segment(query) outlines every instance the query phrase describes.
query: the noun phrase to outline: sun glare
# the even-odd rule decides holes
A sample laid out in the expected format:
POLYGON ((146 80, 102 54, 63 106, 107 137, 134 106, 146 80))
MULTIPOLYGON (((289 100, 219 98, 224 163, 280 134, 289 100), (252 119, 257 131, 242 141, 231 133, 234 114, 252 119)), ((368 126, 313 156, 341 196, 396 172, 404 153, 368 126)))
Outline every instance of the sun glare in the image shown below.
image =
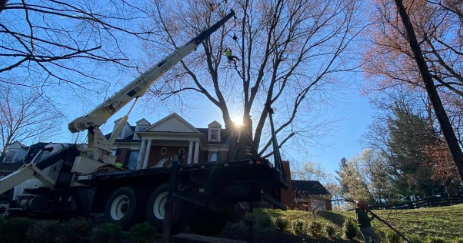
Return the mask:
POLYGON ((243 123, 243 121, 241 117, 234 117, 232 120, 234 123, 236 127, 242 127, 243 123))

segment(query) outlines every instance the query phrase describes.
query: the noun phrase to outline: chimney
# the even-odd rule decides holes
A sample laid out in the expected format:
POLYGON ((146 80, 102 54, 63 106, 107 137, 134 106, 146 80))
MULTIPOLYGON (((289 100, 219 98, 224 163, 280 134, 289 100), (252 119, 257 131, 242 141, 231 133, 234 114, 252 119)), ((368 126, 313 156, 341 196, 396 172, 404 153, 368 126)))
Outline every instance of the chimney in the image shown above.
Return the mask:
POLYGON ((290 208, 294 207, 292 206, 294 202, 293 191, 292 181, 291 179, 290 166, 289 161, 282 161, 282 164, 284 172, 285 172, 288 186, 288 188, 287 190, 283 189, 281 189, 281 202, 289 208, 290 208))

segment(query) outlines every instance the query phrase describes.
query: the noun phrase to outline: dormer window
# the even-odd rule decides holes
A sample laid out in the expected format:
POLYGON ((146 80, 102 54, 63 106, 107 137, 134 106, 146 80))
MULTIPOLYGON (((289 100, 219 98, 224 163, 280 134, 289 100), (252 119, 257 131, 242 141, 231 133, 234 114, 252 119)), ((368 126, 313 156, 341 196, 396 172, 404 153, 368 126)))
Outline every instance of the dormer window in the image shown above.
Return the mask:
POLYGON ((137 140, 141 139, 140 138, 137 133, 144 130, 150 126, 150 124, 146 119, 142 118, 142 119, 136 122, 135 130, 134 134, 133 139, 137 140))
POLYGON ((218 140, 219 136, 219 133, 218 129, 211 129, 211 135, 210 139, 213 140, 218 140))
MULTIPOLYGON (((116 138, 119 139, 124 139, 126 136, 126 132, 125 132, 127 124, 126 122, 118 134, 116 138)), ((119 119, 114 122, 113 134, 114 133, 119 124, 121 120, 122 119, 119 119)))
POLYGON ((142 131, 148 127, 149 126, 138 126, 138 124, 135 128, 134 140, 135 139, 140 139, 138 135, 137 136, 137 132, 138 132, 142 131))
POLYGON ((117 137, 117 139, 123 139, 124 138, 123 134, 124 130, 123 128, 119 133, 117 137))
POLYGON ((209 131, 209 138, 208 140, 212 142, 220 142, 220 131, 221 129, 214 128, 210 128, 209 131))
POLYGON ((208 125, 208 141, 211 142, 220 142, 221 140, 221 124, 215 121, 208 125))

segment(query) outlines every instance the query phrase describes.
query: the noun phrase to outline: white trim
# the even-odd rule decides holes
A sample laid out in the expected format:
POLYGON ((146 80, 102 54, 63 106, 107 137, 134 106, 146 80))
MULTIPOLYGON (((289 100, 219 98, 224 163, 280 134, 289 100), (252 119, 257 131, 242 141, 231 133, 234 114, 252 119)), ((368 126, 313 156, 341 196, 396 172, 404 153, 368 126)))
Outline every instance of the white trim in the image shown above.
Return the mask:
POLYGON ((193 143, 193 142, 191 139, 189 142, 188 158, 187 163, 187 164, 191 164, 192 160, 193 143))
POLYGON ((195 141, 195 147, 194 162, 192 163, 196 164, 198 163, 199 153, 199 141, 195 141))
POLYGON ((197 129, 184 119, 176 113, 173 113, 165 117, 153 124, 144 130, 148 130, 147 131, 163 122, 173 117, 177 118, 178 119, 184 123, 190 128, 195 131, 195 132, 200 133, 197 129))
POLYGON ((208 128, 208 142, 220 142, 221 140, 221 128, 208 128), (212 139, 212 131, 216 131, 217 133, 217 137, 216 139, 212 139))
POLYGON ((137 170, 142 169, 143 165, 143 161, 144 155, 146 148, 146 139, 143 139, 142 142, 140 150, 140 152, 138 160, 137 168, 136 168, 137 170))
POLYGON ((148 140, 148 142, 144 158, 143 169, 146 169, 148 165, 149 155, 151 147, 152 140, 148 140))

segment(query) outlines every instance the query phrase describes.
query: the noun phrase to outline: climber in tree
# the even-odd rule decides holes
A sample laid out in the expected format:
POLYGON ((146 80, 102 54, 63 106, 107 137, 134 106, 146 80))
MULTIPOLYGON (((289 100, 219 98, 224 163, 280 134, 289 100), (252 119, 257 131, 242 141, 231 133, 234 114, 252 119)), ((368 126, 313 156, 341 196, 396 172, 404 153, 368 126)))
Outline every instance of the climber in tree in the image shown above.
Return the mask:
POLYGON ((232 50, 228 47, 224 49, 225 54, 228 59, 229 63, 233 62, 236 67, 236 60, 240 61, 240 59, 236 56, 232 55, 232 50))

